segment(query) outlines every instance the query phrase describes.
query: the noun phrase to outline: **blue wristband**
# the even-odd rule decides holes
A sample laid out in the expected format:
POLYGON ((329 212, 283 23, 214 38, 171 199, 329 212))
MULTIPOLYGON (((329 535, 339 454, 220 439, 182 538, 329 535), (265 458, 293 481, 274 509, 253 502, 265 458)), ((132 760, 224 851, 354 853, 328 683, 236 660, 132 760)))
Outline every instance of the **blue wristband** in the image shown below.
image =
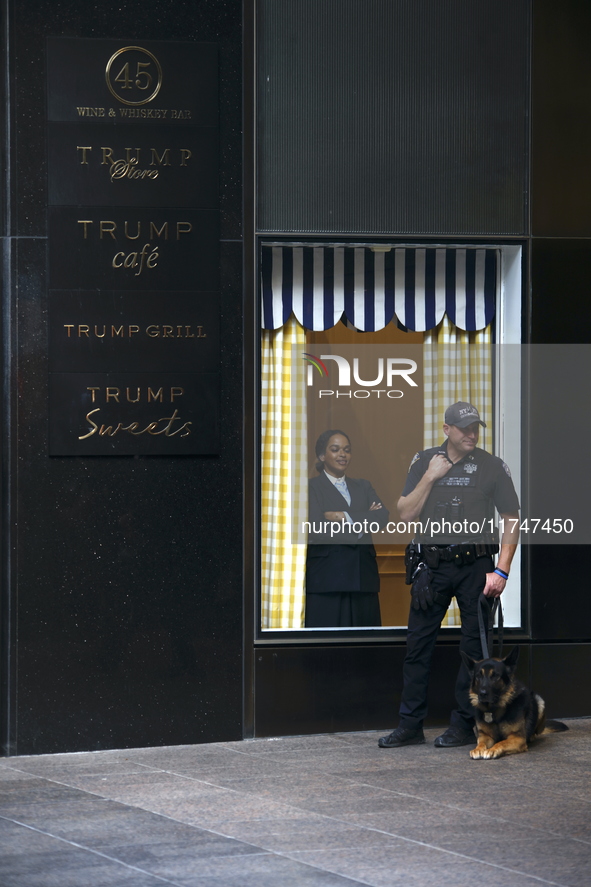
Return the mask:
POLYGON ((494 572, 496 573, 506 580, 508 580, 509 576, 508 574, 498 568, 495 568, 494 572))

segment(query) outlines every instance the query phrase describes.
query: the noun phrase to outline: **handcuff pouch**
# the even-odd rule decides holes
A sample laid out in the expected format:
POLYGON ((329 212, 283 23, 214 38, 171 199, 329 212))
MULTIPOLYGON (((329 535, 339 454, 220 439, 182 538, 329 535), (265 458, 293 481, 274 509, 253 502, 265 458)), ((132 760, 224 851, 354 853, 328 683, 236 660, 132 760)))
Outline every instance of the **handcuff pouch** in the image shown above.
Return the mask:
POLYGON ((436 547, 429 547, 423 546, 422 555, 423 559, 431 570, 435 570, 438 568, 440 561, 440 549, 436 547))

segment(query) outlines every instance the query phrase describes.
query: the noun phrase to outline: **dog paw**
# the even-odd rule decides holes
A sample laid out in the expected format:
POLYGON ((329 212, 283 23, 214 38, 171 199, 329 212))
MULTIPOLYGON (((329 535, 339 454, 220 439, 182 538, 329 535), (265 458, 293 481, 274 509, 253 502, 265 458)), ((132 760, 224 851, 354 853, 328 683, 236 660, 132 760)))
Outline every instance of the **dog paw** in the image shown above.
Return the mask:
POLYGON ((489 749, 484 750, 482 757, 485 759, 495 759, 500 757, 503 755, 503 751, 500 749, 494 747, 489 749))
POLYGON ((470 757, 476 761, 479 759, 482 761, 489 761, 494 758, 498 758, 504 753, 494 748, 476 748, 470 752, 470 757))

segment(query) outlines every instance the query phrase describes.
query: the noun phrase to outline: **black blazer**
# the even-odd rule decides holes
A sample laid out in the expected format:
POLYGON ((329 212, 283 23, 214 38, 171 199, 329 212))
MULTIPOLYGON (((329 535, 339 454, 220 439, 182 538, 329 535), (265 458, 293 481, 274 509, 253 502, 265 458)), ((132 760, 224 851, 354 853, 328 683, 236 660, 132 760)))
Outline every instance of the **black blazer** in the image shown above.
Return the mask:
POLYGON ((324 533, 325 511, 346 511, 354 522, 377 523, 381 530, 389 521, 389 511, 384 507, 376 511, 368 510, 373 502, 381 504, 381 500, 368 480, 346 478, 351 500, 350 506, 342 495, 326 476, 324 471, 309 481, 309 521, 312 528, 309 533, 307 555, 306 588, 307 593, 332 592, 379 592, 379 581, 375 549, 369 532, 358 539, 354 533, 345 535, 353 542, 344 544, 338 540, 345 538, 341 533, 331 539, 329 526, 324 533))

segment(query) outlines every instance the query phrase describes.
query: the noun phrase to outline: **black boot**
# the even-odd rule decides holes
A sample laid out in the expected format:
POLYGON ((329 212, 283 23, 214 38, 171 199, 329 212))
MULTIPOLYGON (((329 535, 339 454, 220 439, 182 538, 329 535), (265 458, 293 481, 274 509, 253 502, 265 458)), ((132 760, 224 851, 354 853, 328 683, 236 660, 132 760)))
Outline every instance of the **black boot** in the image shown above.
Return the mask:
POLYGON ((377 745, 381 748, 393 748, 421 744, 425 743, 425 739, 422 727, 414 728, 399 726, 388 735, 380 738, 377 745))

